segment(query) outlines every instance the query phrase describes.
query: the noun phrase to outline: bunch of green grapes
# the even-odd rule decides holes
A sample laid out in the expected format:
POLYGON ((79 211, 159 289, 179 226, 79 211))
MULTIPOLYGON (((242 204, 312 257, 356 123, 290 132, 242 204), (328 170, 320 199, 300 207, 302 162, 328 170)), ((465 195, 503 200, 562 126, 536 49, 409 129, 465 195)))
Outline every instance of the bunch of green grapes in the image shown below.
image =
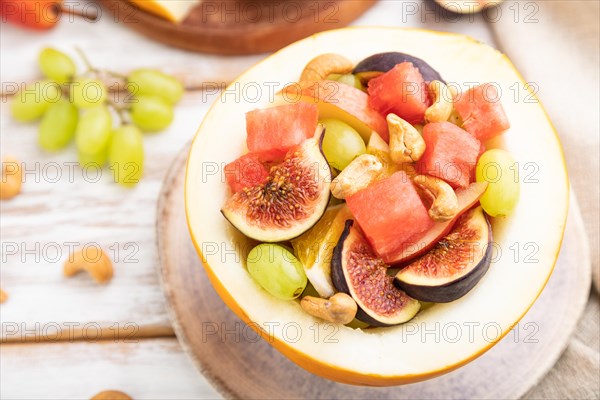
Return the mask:
MULTIPOLYGON (((14 96, 11 106, 12 117, 21 122, 39 121, 38 142, 41 148, 48 151, 58 151, 68 146, 74 139, 78 151, 79 163, 83 167, 91 162, 103 167, 107 162, 117 183, 127 186, 133 186, 139 181, 143 173, 144 152, 142 132, 155 132, 163 130, 172 123, 174 116, 174 105, 183 97, 184 89, 181 83, 173 77, 154 69, 138 69, 121 79, 132 96, 126 104, 118 104, 108 96, 108 88, 98 76, 103 71, 90 67, 84 75, 78 77, 75 62, 67 54, 51 48, 45 48, 39 55, 39 66, 46 79, 28 85, 14 96)), ((104 71, 110 75, 117 75, 104 71)))

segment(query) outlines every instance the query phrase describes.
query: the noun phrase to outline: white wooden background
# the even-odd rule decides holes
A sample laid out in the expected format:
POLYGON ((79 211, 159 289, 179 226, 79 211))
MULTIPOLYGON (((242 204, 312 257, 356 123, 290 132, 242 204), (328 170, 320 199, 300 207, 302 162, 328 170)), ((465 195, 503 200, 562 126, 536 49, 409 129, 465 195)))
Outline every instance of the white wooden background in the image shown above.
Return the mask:
MULTIPOLYGON (((0 398, 89 398, 100 390, 119 389, 135 398, 188 399, 220 397, 196 370, 174 338, 156 273, 155 224, 156 201, 164 175, 174 156, 193 135, 215 95, 197 89, 203 81, 216 82, 228 81, 265 56, 225 57, 193 54, 156 44, 116 24, 106 13, 98 23, 64 20, 55 30, 45 33, 32 32, 5 25, 1 26, 1 78, 4 92, 7 84, 27 82, 38 78, 36 58, 40 48, 50 45, 72 54, 75 45, 83 49, 97 66, 124 73, 139 66, 159 68, 181 77, 191 89, 177 107, 175 121, 166 132, 145 137, 146 160, 144 178, 138 186, 130 190, 114 185, 107 171, 99 182, 88 182, 77 167, 71 180, 68 163, 77 159, 73 148, 54 154, 43 153, 36 144, 36 125, 20 125, 11 120, 6 95, 2 99, 0 111, 1 156, 11 155, 24 162, 29 170, 21 196, 0 204, 2 255, 1 286, 11 296, 0 307, 2 325, 0 355, 0 398), (97 242, 110 251, 115 263, 115 276, 107 286, 98 286, 85 274, 68 280, 62 276, 62 267, 69 242, 86 243, 97 242), (55 182, 55 164, 60 166, 63 175, 55 182), (131 255, 131 262, 124 262, 125 255, 131 255), (100 332, 104 340, 93 340, 100 332), (56 254, 57 244, 63 254, 56 254)), ((466 33, 494 46, 492 34, 480 17, 469 17, 456 21, 436 21, 433 15, 419 7, 416 15, 408 15, 402 1, 382 1, 354 24, 359 25, 415 26, 466 33)))

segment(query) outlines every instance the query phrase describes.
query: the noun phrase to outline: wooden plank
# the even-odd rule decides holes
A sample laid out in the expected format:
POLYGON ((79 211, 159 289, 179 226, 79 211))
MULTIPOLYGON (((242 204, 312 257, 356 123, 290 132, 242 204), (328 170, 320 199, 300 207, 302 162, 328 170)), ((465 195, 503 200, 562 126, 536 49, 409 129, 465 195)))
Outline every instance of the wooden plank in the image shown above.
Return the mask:
POLYGON ((98 392, 111 389, 123 391, 135 399, 215 399, 221 397, 195 368, 181 348, 175 338, 134 341, 124 341, 84 342, 47 344, 22 344, 2 345, 0 352, 0 365, 2 372, 0 376, 0 398, 7 399, 89 399, 98 392))
POLYGON ((10 118, 8 99, 3 98, 0 108, 0 135, 2 156, 11 154, 24 162, 27 169, 22 195, 11 201, 0 203, 2 236, 1 261, 1 283, 11 297, 2 306, 2 341, 40 340, 45 336, 54 339, 57 325, 62 331, 58 337, 69 339, 86 336, 86 330, 100 325, 106 338, 116 332, 146 336, 173 335, 155 272, 156 258, 154 230, 156 199, 165 173, 173 156, 194 134, 204 114, 214 99, 216 90, 262 57, 256 56, 224 58, 194 54, 157 44, 115 23, 112 17, 105 13, 98 23, 89 23, 82 19, 65 19, 53 30, 42 34, 3 24, 0 39, 1 48, 2 92, 9 92, 12 86, 35 80, 40 76, 36 60, 40 48, 53 45, 74 55, 74 45, 82 48, 96 66, 123 73, 139 67, 159 68, 180 77, 188 88, 210 87, 210 92, 189 92, 177 107, 175 121, 166 132, 145 137, 146 158, 144 179, 135 189, 127 190, 113 184, 109 169, 103 171, 97 182, 95 170, 83 171, 72 164, 77 158, 73 147, 55 154, 43 153, 36 144, 36 125, 17 124, 10 118), (82 244, 96 242, 103 246, 115 263, 115 277, 109 285, 99 286, 84 275, 68 280, 62 276, 62 264, 68 254, 70 242, 82 244), (33 337, 26 332, 37 331, 33 337))
POLYGON ((23 162, 26 169, 22 194, 10 201, 1 203, 2 257, 1 281, 3 289, 10 294, 9 300, 2 304, 2 339, 19 340, 27 337, 18 332, 49 329, 54 323, 69 331, 68 322, 79 323, 81 328, 87 323, 95 323, 105 328, 120 329, 135 327, 139 335, 148 335, 148 330, 164 336, 170 327, 156 273, 155 217, 156 201, 164 175, 173 157, 193 136, 212 98, 203 92, 193 92, 186 95, 177 108, 175 121, 166 132, 145 136, 146 159, 144 177, 134 189, 125 189, 113 183, 111 171, 105 168, 96 182, 96 170, 83 170, 72 164, 77 158, 74 146, 62 152, 51 154, 43 153, 36 144, 36 125, 22 125, 11 120, 7 103, 1 106, 0 138, 2 142, 2 155, 11 154, 23 162), (99 286, 84 274, 68 279, 62 276, 62 265, 71 247, 95 242, 101 244, 115 264, 115 276, 108 285, 99 286), (20 327, 14 334, 14 324, 20 327))
MULTIPOLYGON (((432 1, 424 0, 419 1, 413 0, 380 0, 378 4, 364 14, 351 25, 358 26, 386 26, 408 28, 426 29, 445 32, 454 32, 468 35, 488 45, 495 46, 495 42, 490 30, 482 13, 471 15, 459 15, 440 8, 432 1)), ((506 17, 510 18, 509 14, 505 13, 506 17)), ((438 66, 441 70, 444 66, 438 66)))

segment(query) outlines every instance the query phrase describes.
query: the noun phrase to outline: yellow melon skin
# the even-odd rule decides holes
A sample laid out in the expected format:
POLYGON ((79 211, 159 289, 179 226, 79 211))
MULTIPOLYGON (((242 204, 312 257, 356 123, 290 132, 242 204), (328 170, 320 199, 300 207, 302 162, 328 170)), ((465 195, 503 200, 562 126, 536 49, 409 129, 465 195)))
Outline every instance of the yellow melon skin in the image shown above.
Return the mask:
MULTIPOLYGON (((494 345, 494 342, 488 347, 483 349, 478 353, 458 364, 446 367, 436 371, 430 371, 424 374, 418 375, 386 376, 374 375, 359 373, 355 371, 340 369, 333 365, 326 365, 297 351, 285 342, 275 338, 266 331, 261 329, 257 329, 256 325, 246 314, 243 310, 231 297, 227 291, 213 273, 211 268, 206 266, 206 261, 203 259, 206 271, 210 281, 218 294, 231 310, 243 321, 247 324, 265 340, 295 363, 312 373, 336 382, 354 385, 369 386, 391 386, 414 383, 433 378, 442 375, 458 368, 464 365, 478 357, 494 345)), ((194 244, 200 255, 200 248, 194 239, 194 244)))
POLYGON ((533 304, 542 291, 553 270, 562 241, 568 209, 569 185, 562 150, 557 136, 543 108, 505 55, 466 36, 413 29, 387 28, 347 28, 317 34, 283 49, 253 67, 232 84, 212 106, 199 129, 191 148, 187 166, 185 192, 187 222, 191 236, 213 285, 226 304, 241 318, 286 356, 310 372, 335 381, 358 385, 383 386, 410 383, 432 378, 458 368, 481 355, 508 334, 533 304), (401 51, 426 60, 450 83, 495 82, 501 93, 503 105, 512 127, 501 137, 486 143, 488 147, 500 147, 508 150, 519 164, 521 187, 521 198, 511 217, 492 219, 495 246, 500 250, 487 273, 476 287, 464 297, 452 303, 434 305, 418 313, 412 321, 396 327, 363 330, 327 324, 304 313, 297 302, 276 300, 257 285, 245 270, 245 257, 252 244, 232 228, 219 212, 229 194, 219 166, 233 160, 245 151, 245 112, 270 105, 278 91, 298 78, 305 64, 318 54, 336 52, 356 62, 372 54, 386 51, 401 51), (292 326, 301 332, 300 337, 291 337, 292 326), (335 331, 331 341, 324 340, 327 334, 335 331), (473 326, 473 335, 469 334, 468 326, 473 326), (263 90, 256 96, 256 86, 263 90), (457 331, 462 334, 457 338, 452 333, 457 331), (274 88, 271 82, 282 82, 274 88))

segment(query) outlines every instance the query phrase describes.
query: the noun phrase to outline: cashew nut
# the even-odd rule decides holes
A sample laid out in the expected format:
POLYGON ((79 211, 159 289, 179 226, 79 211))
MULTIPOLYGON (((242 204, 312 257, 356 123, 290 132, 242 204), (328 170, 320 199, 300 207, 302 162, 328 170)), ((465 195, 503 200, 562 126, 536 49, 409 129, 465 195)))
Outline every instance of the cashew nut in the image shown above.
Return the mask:
POLYGON ((4 200, 13 198, 21 192, 22 178, 21 164, 15 159, 7 156, 2 162, 2 169, 0 185, 0 199, 4 200))
POLYGON ((384 166, 378 157, 370 154, 362 154, 356 158, 332 181, 330 186, 333 196, 339 199, 344 199, 361 190, 364 189, 377 179, 384 169, 384 166))
POLYGON ((314 316, 330 322, 344 324, 350 323, 354 319, 357 312, 357 305, 350 295, 340 292, 339 292, 328 299, 310 296, 305 296, 301 301, 301 306, 304 311, 314 316))
POLYGON ((436 221, 445 221, 454 217, 458 211, 458 202, 456 194, 449 184, 442 180, 431 176, 423 175, 418 175, 413 178, 413 182, 428 195, 432 198, 432 203, 429 212, 430 217, 436 221))
POLYGON ((451 93, 445 84, 437 80, 430 82, 428 87, 430 92, 434 97, 433 103, 425 112, 425 118, 426 122, 443 122, 447 121, 451 114, 453 107, 451 93))
POLYGON ((420 159, 425 150, 425 142, 423 138, 416 128, 406 121, 394 114, 387 114, 387 121, 389 130, 390 140, 389 144, 390 148, 390 155, 393 161, 399 164, 409 162, 414 162, 420 159))
POLYGON ((87 246, 70 255, 68 259, 65 262, 63 270, 65 276, 70 277, 82 271, 88 272, 97 282, 102 284, 107 282, 113 277, 113 266, 107 254, 98 246, 87 246))
POLYGON ((346 74, 351 72, 354 67, 354 64, 346 58, 340 55, 333 53, 326 53, 313 58, 305 67, 301 74, 300 81, 321 81, 326 79, 331 74, 346 74))
POLYGON ((8 292, 7 294, 4 290, 0 289, 0 303, 4 303, 8 298, 8 292))
POLYGON ((110 390, 106 390, 108 391, 104 391, 100 392, 91 398, 91 400, 132 400, 132 398, 128 395, 120 391, 110 390))

